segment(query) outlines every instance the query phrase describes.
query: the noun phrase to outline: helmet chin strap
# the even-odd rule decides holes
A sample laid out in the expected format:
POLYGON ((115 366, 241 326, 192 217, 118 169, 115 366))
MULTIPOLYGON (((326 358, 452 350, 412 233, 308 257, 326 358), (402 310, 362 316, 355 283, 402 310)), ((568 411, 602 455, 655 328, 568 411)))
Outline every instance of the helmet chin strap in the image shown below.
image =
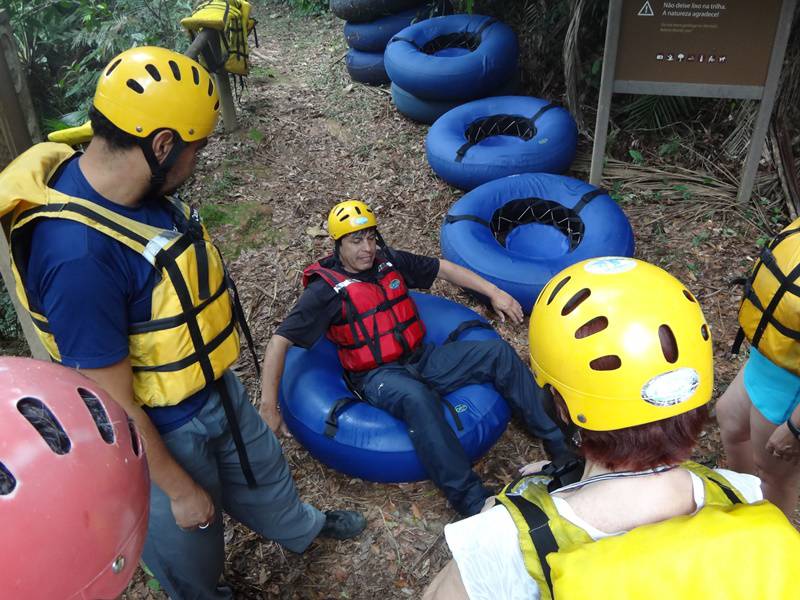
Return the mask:
POLYGON ((574 452, 581 446, 581 441, 580 428, 571 421, 565 422, 558 413, 556 409, 555 400, 554 396, 550 388, 546 386, 545 388, 540 388, 542 405, 544 410, 547 415, 559 429, 564 436, 565 441, 569 449, 574 452))
POLYGON ((377 245, 387 256, 390 260, 394 260, 394 255, 393 251, 389 248, 384 239, 380 233, 377 227, 375 229, 377 245))
POLYGON ((165 158, 160 163, 153 150, 152 143, 157 134, 166 130, 162 129, 153 132, 145 138, 139 138, 138 143, 151 170, 151 175, 150 184, 147 192, 146 197, 150 197, 157 196, 166 181, 167 175, 174 165, 180 155, 188 145, 174 130, 167 130, 173 133, 174 144, 165 158))

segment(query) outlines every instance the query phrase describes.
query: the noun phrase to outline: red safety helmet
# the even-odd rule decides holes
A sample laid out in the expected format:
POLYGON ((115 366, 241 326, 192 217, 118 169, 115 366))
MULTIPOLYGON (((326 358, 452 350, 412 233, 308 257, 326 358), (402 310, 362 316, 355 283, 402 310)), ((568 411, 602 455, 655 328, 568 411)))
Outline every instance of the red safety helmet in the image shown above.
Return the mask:
POLYGON ((0 548, 0 583, 3 597, 28 600, 104 600, 117 598, 125 589, 137 566, 146 535, 149 506, 149 478, 141 440, 125 412, 92 381, 69 368, 25 358, 0 357, 0 517, 2 541, 0 548))

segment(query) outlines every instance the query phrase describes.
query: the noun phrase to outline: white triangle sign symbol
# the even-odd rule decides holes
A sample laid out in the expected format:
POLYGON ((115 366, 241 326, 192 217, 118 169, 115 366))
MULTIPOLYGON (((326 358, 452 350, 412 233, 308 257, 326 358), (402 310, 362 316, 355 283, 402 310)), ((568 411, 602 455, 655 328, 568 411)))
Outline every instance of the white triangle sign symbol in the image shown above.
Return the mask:
POLYGON ((649 0, 646 0, 644 4, 638 13, 638 16, 654 16, 654 12, 651 5, 649 0))

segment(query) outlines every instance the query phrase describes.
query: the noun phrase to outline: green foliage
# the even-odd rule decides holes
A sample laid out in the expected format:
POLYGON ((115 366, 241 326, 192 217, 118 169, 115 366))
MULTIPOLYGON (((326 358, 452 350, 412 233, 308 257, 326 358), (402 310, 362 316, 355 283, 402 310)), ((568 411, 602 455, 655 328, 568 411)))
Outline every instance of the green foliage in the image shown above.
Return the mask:
POLYGON ((633 96, 631 101, 624 105, 618 112, 622 120, 623 127, 627 129, 659 129, 677 122, 682 122, 690 120, 694 117, 697 111, 697 105, 695 100, 689 97, 671 96, 644 96, 633 96))
POLYGON ((644 158, 643 154, 639 151, 635 149, 629 149, 628 153, 629 153, 635 164, 644 164, 644 158))
POLYGON ((192 0, 46 0, 39 2, 20 0, 5 0, 4 6, 9 12, 20 58, 27 71, 31 93, 46 131, 82 122, 85 118, 99 71, 114 55, 130 47, 141 45, 154 45, 183 51, 188 44, 188 37, 179 24, 180 19, 192 12, 192 0))

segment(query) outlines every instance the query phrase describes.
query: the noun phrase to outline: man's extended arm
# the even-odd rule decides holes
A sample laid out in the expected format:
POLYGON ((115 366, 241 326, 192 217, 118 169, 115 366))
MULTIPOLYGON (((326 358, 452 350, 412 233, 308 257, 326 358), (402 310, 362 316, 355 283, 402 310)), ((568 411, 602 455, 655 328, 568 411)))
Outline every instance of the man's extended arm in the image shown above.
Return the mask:
POLYGON ((159 433, 148 416, 135 401, 133 390, 133 374, 129 359, 126 358, 116 364, 103 368, 79 370, 85 375, 99 384, 126 412, 134 422, 143 440, 151 478, 170 498, 172 511, 178 526, 187 529, 192 529, 202 524, 211 522, 215 515, 214 504, 209 494, 193 480, 189 474, 176 462, 163 442, 159 433))
POLYGON ((286 353, 293 344, 290 340, 276 333, 270 340, 266 349, 262 369, 260 414, 272 431, 277 434, 290 435, 278 408, 278 395, 281 378, 283 373, 286 353))
POLYGON ((521 323, 523 319, 523 312, 519 303, 507 293, 475 273, 445 259, 440 259, 437 277, 461 287, 470 289, 489 298, 491 305, 502 321, 508 318, 515 323, 521 323))

